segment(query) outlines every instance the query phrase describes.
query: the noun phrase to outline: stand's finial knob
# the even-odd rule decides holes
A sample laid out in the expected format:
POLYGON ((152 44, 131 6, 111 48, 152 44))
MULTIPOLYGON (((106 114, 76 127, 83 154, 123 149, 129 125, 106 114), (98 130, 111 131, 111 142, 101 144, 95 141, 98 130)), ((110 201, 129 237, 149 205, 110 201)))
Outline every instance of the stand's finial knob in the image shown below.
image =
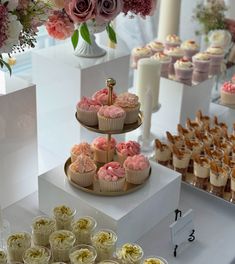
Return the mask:
POLYGON ((106 83, 107 87, 113 86, 112 87, 116 85, 116 81, 112 78, 108 78, 106 81, 106 83))

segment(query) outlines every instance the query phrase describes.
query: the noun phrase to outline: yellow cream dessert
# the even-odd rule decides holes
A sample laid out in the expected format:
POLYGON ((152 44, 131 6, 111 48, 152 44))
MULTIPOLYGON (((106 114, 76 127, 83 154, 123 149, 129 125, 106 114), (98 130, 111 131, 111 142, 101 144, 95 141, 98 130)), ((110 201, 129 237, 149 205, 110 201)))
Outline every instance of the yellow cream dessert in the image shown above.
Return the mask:
POLYGON ((50 259, 50 252, 47 248, 36 246, 34 247, 32 247, 26 250, 23 256, 24 263, 27 264, 48 264, 50 259))
POLYGON ((95 248, 91 246, 83 244, 81 244, 71 249, 69 256, 71 264, 90 264, 94 263, 97 255, 95 248))
POLYGON ((53 209, 53 213, 56 221, 56 229, 59 230, 63 229, 64 230, 71 230, 71 223, 74 218, 75 214, 76 214, 76 210, 65 205, 60 205, 62 206, 58 206, 53 209))
POLYGON ((0 264, 7 264, 7 256, 6 252, 2 249, 0 249, 0 264))
POLYGON ((121 248, 117 250, 116 254, 117 258, 122 262, 120 263, 127 264, 137 264, 141 263, 141 261, 143 257, 143 250, 139 245, 131 243, 125 243, 121 248))

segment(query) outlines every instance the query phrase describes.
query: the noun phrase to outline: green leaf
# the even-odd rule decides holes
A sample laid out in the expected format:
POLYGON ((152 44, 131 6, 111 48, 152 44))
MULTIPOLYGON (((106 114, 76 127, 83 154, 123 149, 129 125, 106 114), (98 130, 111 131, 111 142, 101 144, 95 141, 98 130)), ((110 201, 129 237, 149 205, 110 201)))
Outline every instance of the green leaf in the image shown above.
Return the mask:
POLYGON ((82 37, 87 43, 91 45, 91 40, 89 31, 86 23, 82 23, 84 24, 81 24, 80 29, 80 33, 82 37))
POLYGON ((79 33, 78 29, 76 29, 73 34, 71 38, 72 44, 73 44, 73 48, 76 49, 78 43, 79 37, 79 33))
POLYGON ((1 60, 1 63, 5 65, 5 66, 8 70, 11 76, 12 73, 12 70, 9 64, 3 60, 1 60))
POLYGON ((109 23, 106 27, 106 30, 108 34, 108 36, 110 40, 111 41, 116 44, 117 44, 116 34, 114 30, 109 23))

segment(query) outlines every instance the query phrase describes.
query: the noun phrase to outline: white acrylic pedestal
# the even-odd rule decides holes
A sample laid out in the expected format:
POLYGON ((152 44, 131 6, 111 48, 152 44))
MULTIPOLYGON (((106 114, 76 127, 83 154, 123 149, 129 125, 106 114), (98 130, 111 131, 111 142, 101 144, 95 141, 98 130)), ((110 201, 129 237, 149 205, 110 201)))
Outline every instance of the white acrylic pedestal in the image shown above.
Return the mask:
MULTIPOLYGON (((29 83, 19 78, 13 76, 9 77, 9 73, 1 74, 3 81, 5 78, 5 93, 0 95, 0 166, 1 170, 0 175, 0 203, 2 207, 5 207, 28 195, 37 189, 38 164, 37 145, 37 136, 36 101, 36 89, 35 85, 29 83)), ((3 87, 1 82, 0 84, 1 88, 3 87)))
POLYGON ((63 165, 43 175, 39 176, 39 209, 46 214, 51 214, 53 208, 57 205, 65 203, 76 208, 78 216, 87 215, 93 216, 97 220, 99 228, 109 228, 117 232, 120 244, 129 241, 135 241, 152 228, 171 212, 178 208, 179 198, 180 194, 181 178, 180 174, 176 172, 155 163, 151 162, 152 171, 150 179, 143 188, 133 193, 124 196, 110 197, 95 196, 81 191, 70 185, 64 174, 63 165))
POLYGON ((79 141, 79 133, 81 133, 81 138, 85 135, 84 131, 80 129, 75 118, 76 104, 82 96, 90 96, 96 91, 105 87, 105 80, 109 77, 116 79, 117 83, 115 89, 118 94, 128 90, 129 59, 129 54, 110 49, 104 57, 93 59, 89 59, 77 57, 73 54, 73 48, 71 44, 69 43, 52 47, 37 51, 33 51, 32 59, 33 67, 33 80, 37 85, 37 101, 38 123, 38 135, 39 145, 43 147, 53 154, 59 156, 63 159, 66 158, 72 145, 79 141))

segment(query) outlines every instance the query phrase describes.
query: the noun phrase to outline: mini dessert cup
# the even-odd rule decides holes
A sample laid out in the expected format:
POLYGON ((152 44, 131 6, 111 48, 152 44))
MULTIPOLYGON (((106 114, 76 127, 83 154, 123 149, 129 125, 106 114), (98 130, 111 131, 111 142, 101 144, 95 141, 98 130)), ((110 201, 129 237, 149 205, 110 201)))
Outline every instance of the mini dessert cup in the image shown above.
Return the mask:
POLYGON ((50 250, 47 248, 39 246, 35 246, 30 248, 25 251, 23 256, 23 260, 25 264, 47 264, 50 262, 51 254, 50 250))
POLYGON ((84 244, 79 244, 71 249, 69 254, 70 262, 72 264, 91 264, 95 263, 95 262, 97 255, 96 249, 92 246, 84 244))
POLYGON ((174 65, 175 75, 177 80, 186 84, 188 84, 190 85, 192 81, 193 67, 191 62, 187 59, 179 59, 181 60, 177 60, 174 65))
POLYGON ((0 249, 0 264, 7 264, 7 253, 2 249, 0 249))
POLYGON ((152 41, 145 46, 150 49, 151 49, 153 54, 159 52, 163 52, 164 48, 164 46, 162 42, 156 41, 152 41))
POLYGON ((169 64, 168 73, 170 75, 175 75, 175 69, 174 65, 176 61, 183 57, 182 55, 169 55, 171 58, 171 63, 169 64))
POLYGON ((197 72, 203 73, 207 73, 208 75, 210 64, 210 60, 211 62, 210 56, 206 53, 200 53, 196 54, 196 55, 192 57, 193 67, 194 65, 194 70, 197 72))
POLYGON ((188 40, 184 41, 181 45, 182 50, 183 48, 184 54, 184 55, 187 59, 192 60, 192 57, 196 54, 198 53, 199 49, 199 45, 193 40, 188 40))
POLYGON ((127 243, 123 245, 121 246, 123 247, 118 248, 116 252, 116 258, 123 264, 139 264, 143 261, 142 260, 144 254, 143 250, 139 245, 132 243, 127 243))
POLYGON ((182 174, 182 180, 185 181, 190 159, 191 157, 191 151, 186 149, 181 151, 182 155, 177 155, 177 154, 173 152, 173 164, 174 170, 182 174))
POLYGON ((202 189, 206 189, 210 173, 210 163, 209 159, 202 156, 199 156, 194 158, 194 174, 193 185, 197 187, 202 189))
POLYGON ((95 229, 97 225, 97 223, 95 219, 89 216, 86 216, 82 217, 77 220, 73 221, 72 226, 72 232, 75 234, 76 238, 76 245, 81 244, 91 245, 91 236, 94 232, 95 229))
POLYGON ((163 52, 158 52, 154 54, 151 58, 155 60, 161 64, 161 77, 169 78, 168 77, 169 68, 171 61, 171 57, 166 54, 163 52))
POLYGON ((56 231, 50 235, 50 238, 49 238, 52 256, 54 262, 62 261, 63 262, 68 262, 70 261, 69 256, 70 249, 72 248, 74 244, 76 239, 74 234, 70 231, 66 230, 58 230, 60 231, 56 231))
POLYGON ((137 69, 138 63, 139 60, 144 58, 148 58, 152 56, 152 50, 148 47, 137 47, 132 50, 131 56, 132 64, 132 68, 137 69))
POLYGON ((59 230, 71 230, 71 224, 73 220, 76 213, 76 210, 67 206, 63 205, 62 205, 54 208, 53 211, 54 217, 56 221, 56 229, 59 230))
POLYGON ((159 143, 156 139, 155 144, 155 155, 156 161, 160 164, 164 166, 168 166, 169 162, 171 159, 172 154, 170 149, 168 145, 160 142, 159 143))
POLYGON ((8 237, 7 242, 7 246, 8 256, 10 261, 22 262, 23 260, 23 255, 26 250, 31 247, 31 236, 29 233, 25 232, 18 232, 13 234, 12 234, 8 237))
POLYGON ((97 262, 113 258, 113 255, 116 249, 117 235, 112 231, 108 229, 103 229, 101 230, 100 230, 91 237, 92 244, 95 248, 97 252, 97 256, 96 260, 97 262))
POLYGON ((175 34, 170 34, 166 36, 166 39, 164 44, 166 49, 172 48, 179 47, 181 43, 181 41, 180 37, 175 34))
POLYGON ((49 244, 49 237, 56 229, 56 224, 55 220, 45 216, 39 216, 35 218, 34 217, 32 224, 31 229, 32 227, 32 240, 34 245, 38 246, 42 246, 47 247, 49 244))
POLYGON ((168 264, 168 263, 164 258, 157 256, 148 256, 150 257, 146 257, 143 261, 143 264, 168 264))

